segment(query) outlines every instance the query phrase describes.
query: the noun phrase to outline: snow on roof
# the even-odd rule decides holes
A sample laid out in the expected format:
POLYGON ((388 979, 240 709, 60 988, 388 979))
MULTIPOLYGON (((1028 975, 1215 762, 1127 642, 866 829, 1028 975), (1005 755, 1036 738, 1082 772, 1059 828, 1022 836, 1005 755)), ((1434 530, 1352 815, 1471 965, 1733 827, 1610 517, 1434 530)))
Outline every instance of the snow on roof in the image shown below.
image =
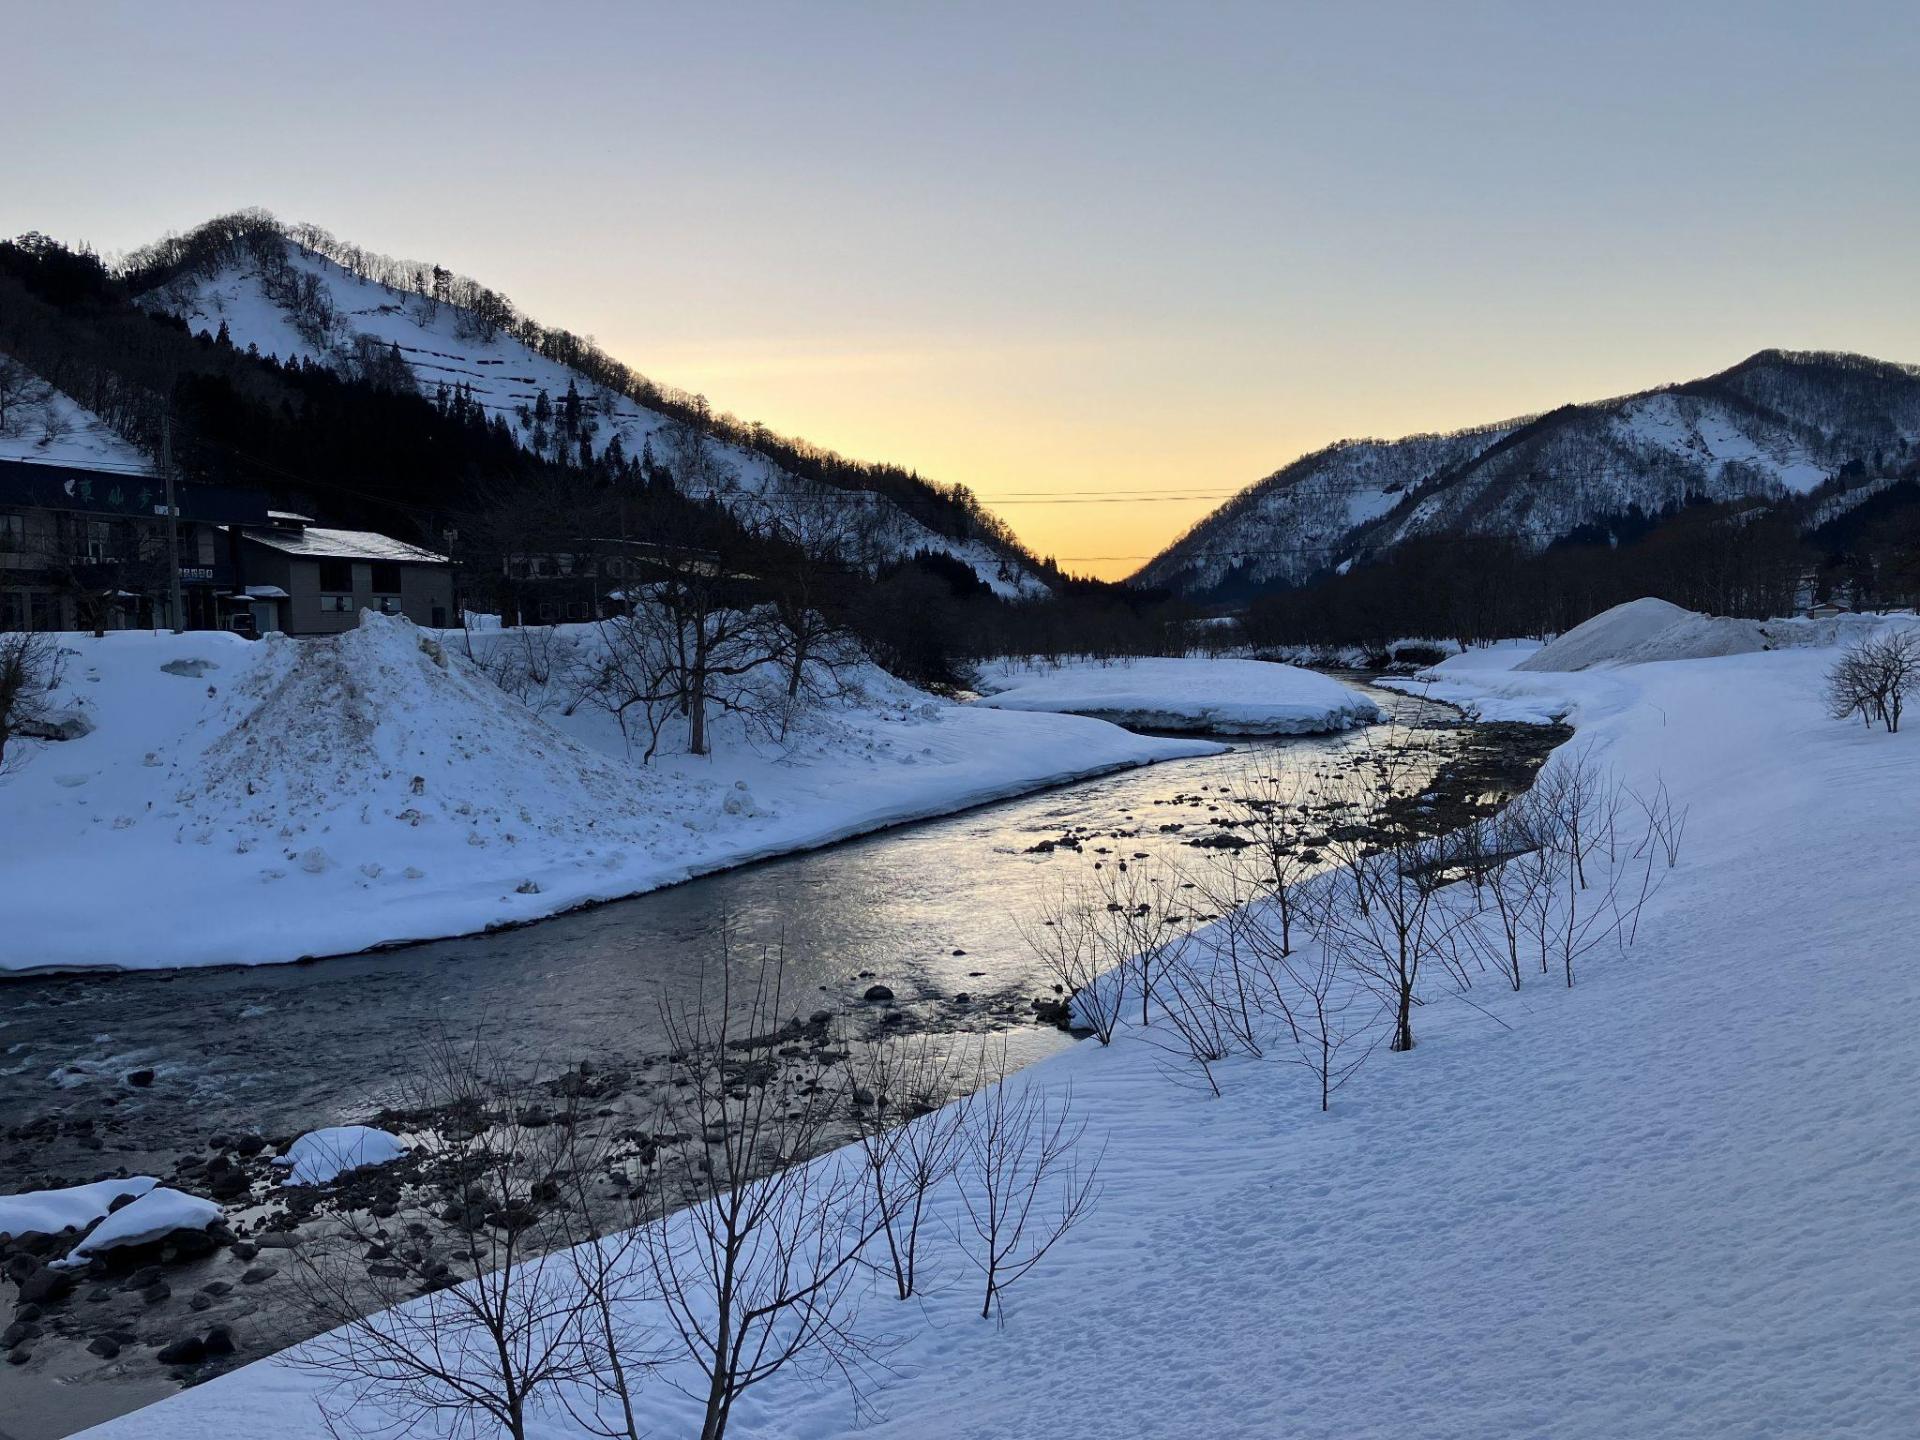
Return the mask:
POLYGON ((449 564, 447 557, 376 532, 309 527, 298 533, 249 527, 241 532, 249 540, 289 554, 309 558, 334 558, 431 564, 449 564))
POLYGON ((313 523, 313 518, 297 512, 269 509, 267 514, 270 521, 279 522, 296 523, 302 525, 309 525, 313 523))
POLYGON ((280 587, 269 585, 251 585, 244 588, 247 599, 286 599, 291 598, 288 592, 280 587))

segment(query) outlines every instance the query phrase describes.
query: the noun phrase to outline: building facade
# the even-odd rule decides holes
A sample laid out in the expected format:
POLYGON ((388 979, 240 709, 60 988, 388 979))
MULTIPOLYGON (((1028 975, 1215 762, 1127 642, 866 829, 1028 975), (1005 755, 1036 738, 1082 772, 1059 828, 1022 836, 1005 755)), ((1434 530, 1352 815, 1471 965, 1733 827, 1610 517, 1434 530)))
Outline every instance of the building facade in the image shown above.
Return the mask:
MULTIPOLYGON (((174 626, 164 484, 155 477, 0 458, 0 629, 96 630, 174 626)), ((242 581, 233 527, 267 522, 266 499, 260 492, 182 481, 175 488, 177 554, 183 614, 176 621, 183 628, 217 628, 226 624, 228 598, 242 581)))
POLYGON ((259 525, 236 527, 242 587, 232 603, 245 611, 254 633, 282 632, 295 635, 331 634, 354 629, 363 610, 403 616, 424 627, 444 628, 454 623, 452 569, 447 557, 376 532, 318 527, 306 516, 272 510, 259 525))

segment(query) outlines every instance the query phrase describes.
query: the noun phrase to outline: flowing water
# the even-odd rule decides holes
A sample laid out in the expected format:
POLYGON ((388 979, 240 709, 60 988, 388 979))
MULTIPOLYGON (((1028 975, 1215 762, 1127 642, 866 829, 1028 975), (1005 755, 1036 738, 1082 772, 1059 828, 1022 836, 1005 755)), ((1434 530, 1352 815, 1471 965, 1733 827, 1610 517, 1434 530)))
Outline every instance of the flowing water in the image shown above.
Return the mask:
MULTIPOLYGON (((1016 1065, 1073 1042, 1061 1029, 1035 1022, 1031 1000, 1051 996, 1051 984, 1020 936, 1060 881, 1133 856, 1190 869, 1220 864, 1221 851, 1192 843, 1219 832, 1223 803, 1256 749, 1304 775, 1336 769, 1379 739, 1377 733, 1238 743, 1234 752, 1127 771, 819 850, 722 873, 662 891, 494 934, 295 965, 23 978, 0 984, 0 1156, 9 1182, 82 1179, 123 1164, 138 1171, 238 1128, 276 1137, 366 1116, 412 1070, 427 1035, 479 1036, 530 1065, 617 1062, 663 1051, 661 1003, 684 1000, 718 972, 723 924, 735 964, 775 950, 785 956, 783 1011, 844 1011, 856 1025, 879 1017, 862 997, 875 982, 890 987, 914 1030, 1000 1033, 1016 1065), (151 1069, 151 1084, 130 1086, 126 1075, 151 1069)), ((1442 708, 1380 693, 1431 755, 1399 778, 1404 789, 1423 785, 1462 732, 1442 708)))

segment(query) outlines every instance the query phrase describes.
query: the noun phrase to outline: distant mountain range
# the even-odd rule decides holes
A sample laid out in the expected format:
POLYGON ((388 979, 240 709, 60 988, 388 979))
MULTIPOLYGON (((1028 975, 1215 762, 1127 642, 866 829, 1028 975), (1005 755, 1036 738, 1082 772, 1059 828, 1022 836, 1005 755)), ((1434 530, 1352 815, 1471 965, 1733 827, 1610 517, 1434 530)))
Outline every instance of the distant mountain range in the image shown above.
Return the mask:
POLYGON ((1190 529, 1140 571, 1135 580, 1197 597, 1226 598, 1297 585, 1380 557, 1411 538, 1453 535, 1509 538, 1535 550, 1581 535, 1597 537, 1623 521, 1661 515, 1693 500, 1793 503, 1807 528, 1830 522, 1920 466, 1920 368, 1848 354, 1767 350, 1708 378, 1443 435, 1343 441, 1301 458, 1236 496, 1190 529))

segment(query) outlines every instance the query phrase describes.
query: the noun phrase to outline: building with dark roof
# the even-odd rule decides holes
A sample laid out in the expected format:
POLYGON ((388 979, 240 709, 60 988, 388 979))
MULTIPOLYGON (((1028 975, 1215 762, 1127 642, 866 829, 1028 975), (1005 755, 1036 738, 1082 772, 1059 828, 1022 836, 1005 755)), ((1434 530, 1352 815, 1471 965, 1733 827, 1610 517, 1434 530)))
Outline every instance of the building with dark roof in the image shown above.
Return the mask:
MULTIPOLYGON (((173 626, 166 535, 165 486, 157 476, 0 457, 0 631, 112 629, 173 626)), ((229 612, 226 602, 241 579, 231 527, 267 523, 264 493, 183 480, 175 488, 177 552, 183 613, 177 620, 182 629, 223 627, 229 612)))
POLYGON ((405 616, 419 625, 442 628, 454 623, 452 570, 448 557, 376 532, 319 527, 303 515, 269 510, 261 523, 235 527, 243 586, 234 603, 249 612, 255 633, 279 631, 295 635, 329 634, 355 628, 364 609, 405 616))

